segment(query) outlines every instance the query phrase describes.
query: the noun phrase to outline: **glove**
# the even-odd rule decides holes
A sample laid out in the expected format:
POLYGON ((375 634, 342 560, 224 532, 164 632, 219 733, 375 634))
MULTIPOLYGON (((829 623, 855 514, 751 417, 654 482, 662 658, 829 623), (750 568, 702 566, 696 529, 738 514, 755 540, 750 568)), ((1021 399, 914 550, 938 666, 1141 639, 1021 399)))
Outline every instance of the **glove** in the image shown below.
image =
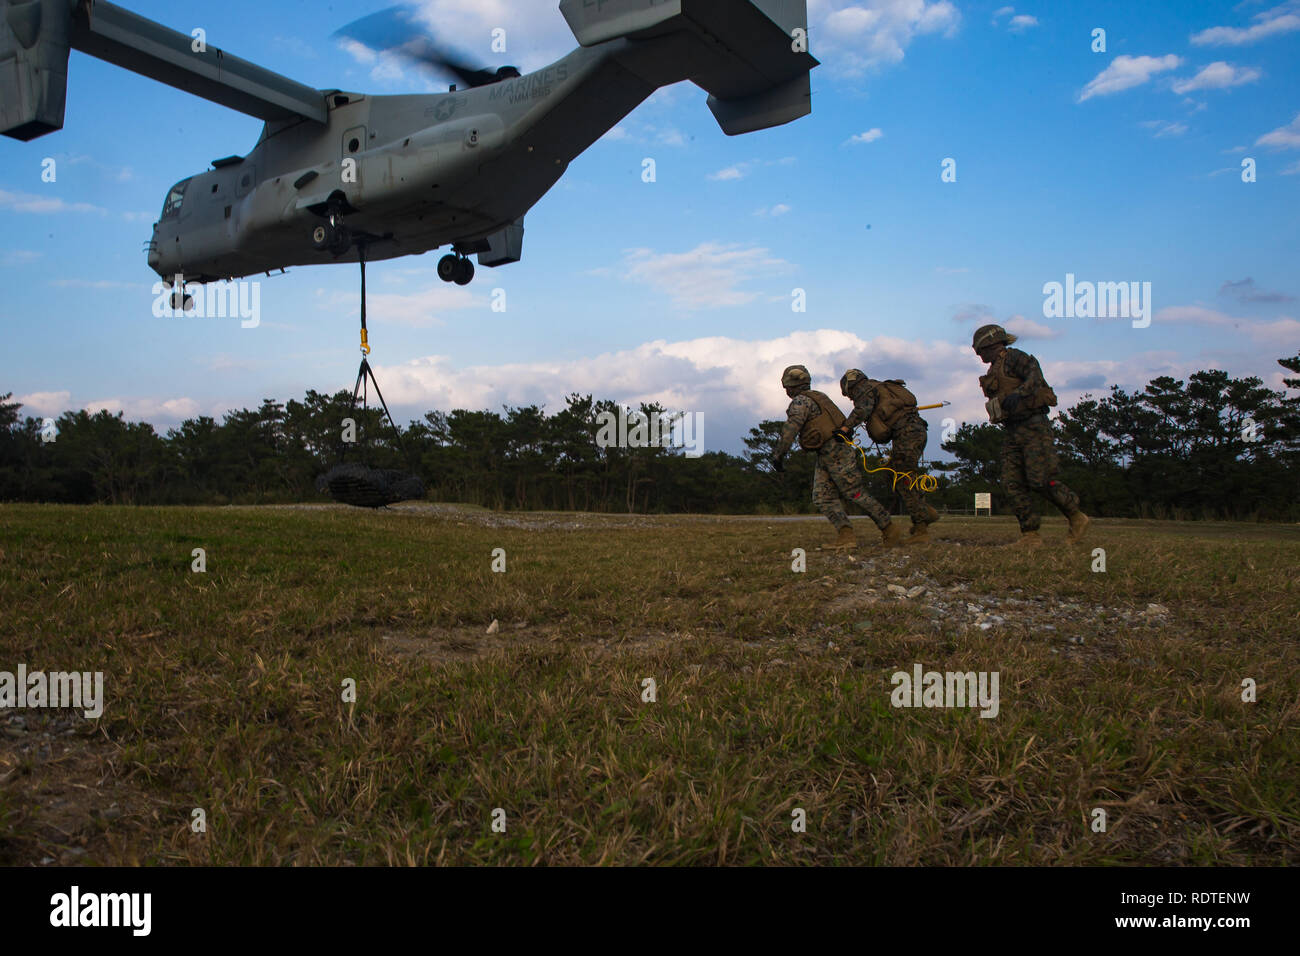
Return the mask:
POLYGON ((853 439, 853 430, 846 426, 842 426, 833 432, 833 437, 846 444, 851 444, 853 439))
POLYGON ((1022 396, 1016 392, 1012 392, 1001 399, 1001 408, 1004 414, 1014 414, 1021 404, 1022 400, 1022 396))
POLYGON ((783 473, 784 469, 784 456, 773 455, 769 459, 769 463, 773 470, 778 473, 783 473))

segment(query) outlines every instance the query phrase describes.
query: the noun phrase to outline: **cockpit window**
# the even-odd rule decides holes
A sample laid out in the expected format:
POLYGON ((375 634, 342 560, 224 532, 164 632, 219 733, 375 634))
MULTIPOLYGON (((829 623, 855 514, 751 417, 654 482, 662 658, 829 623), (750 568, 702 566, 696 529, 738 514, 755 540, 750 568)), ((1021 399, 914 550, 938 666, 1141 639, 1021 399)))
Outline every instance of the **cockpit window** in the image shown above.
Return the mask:
POLYGON ((165 219, 177 216, 180 212, 185 192, 191 180, 187 179, 176 184, 169 192, 160 218, 165 219))

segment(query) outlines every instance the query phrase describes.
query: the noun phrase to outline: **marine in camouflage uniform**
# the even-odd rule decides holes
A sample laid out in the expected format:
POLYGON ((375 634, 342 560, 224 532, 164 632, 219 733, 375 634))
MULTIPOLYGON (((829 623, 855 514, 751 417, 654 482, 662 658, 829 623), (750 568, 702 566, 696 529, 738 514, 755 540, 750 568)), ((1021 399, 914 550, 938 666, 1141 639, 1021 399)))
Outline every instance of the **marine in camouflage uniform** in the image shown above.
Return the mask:
POLYGON ((1037 360, 1026 352, 1008 347, 1018 338, 996 325, 986 325, 975 331, 972 347, 991 370, 979 380, 988 401, 990 420, 1003 425, 1004 437, 1001 451, 1003 487, 1010 498, 1022 532, 1020 543, 1033 548, 1041 544, 1039 532, 1041 520, 1034 508, 1032 492, 1041 492, 1069 518, 1068 541, 1080 541, 1090 520, 1080 509, 1079 497, 1057 478, 1058 459, 1047 414, 1048 407, 1056 404, 1056 397, 1046 382, 1037 360))
POLYGON ((810 375, 804 366, 789 366, 782 375, 782 384, 791 400, 779 441, 769 460, 775 471, 783 471, 783 460, 797 437, 802 449, 816 453, 812 501, 838 531, 837 538, 830 547, 848 549, 856 548, 856 540, 847 511, 848 502, 856 503, 880 529, 885 546, 897 546, 902 535, 898 526, 891 523, 889 513, 866 492, 863 474, 858 464, 856 450, 832 438, 834 431, 844 420, 842 413, 825 394, 811 389, 810 375))
MULTIPOLYGON (((891 392, 887 387, 895 382, 882 382, 871 379, 859 369, 851 369, 839 380, 842 394, 853 401, 854 408, 838 432, 847 441, 851 441, 855 428, 866 425, 874 441, 892 443, 886 466, 897 473, 910 473, 916 477, 919 462, 928 441, 928 426, 915 407, 914 398, 908 393, 891 392), (907 394, 906 405, 892 399, 894 394, 907 394)), ((912 522, 908 544, 919 543, 928 540, 928 526, 939 519, 939 513, 926 503, 916 483, 900 477, 894 482, 912 522)))

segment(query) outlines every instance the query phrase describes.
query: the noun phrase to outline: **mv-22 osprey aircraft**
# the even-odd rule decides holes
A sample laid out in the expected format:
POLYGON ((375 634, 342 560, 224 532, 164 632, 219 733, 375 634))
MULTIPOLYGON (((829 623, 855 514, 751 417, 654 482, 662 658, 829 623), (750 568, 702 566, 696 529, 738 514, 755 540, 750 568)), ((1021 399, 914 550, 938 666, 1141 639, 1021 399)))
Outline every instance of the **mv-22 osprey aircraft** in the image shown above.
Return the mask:
MULTIPOLYGON (((312 89, 101 0, 9 0, 0 21, 0 133, 26 141, 62 128, 70 49, 75 49, 266 121, 259 141, 249 154, 216 160, 211 169, 182 180, 169 190, 148 246, 148 266, 170 285, 231 279, 307 264, 391 259, 451 245, 437 267, 442 280, 466 285, 474 275, 470 254, 490 268, 521 258, 524 214, 558 181, 570 162, 658 88, 687 78, 709 93, 707 104, 726 135, 741 134, 789 122, 811 112, 809 71, 819 63, 807 51, 807 0, 562 0, 560 10, 581 46, 552 65, 522 76, 517 69, 473 70, 450 66, 469 88, 429 95, 378 95, 312 89)), ((413 19, 396 8, 361 20, 339 32, 365 43, 377 19, 413 19)))

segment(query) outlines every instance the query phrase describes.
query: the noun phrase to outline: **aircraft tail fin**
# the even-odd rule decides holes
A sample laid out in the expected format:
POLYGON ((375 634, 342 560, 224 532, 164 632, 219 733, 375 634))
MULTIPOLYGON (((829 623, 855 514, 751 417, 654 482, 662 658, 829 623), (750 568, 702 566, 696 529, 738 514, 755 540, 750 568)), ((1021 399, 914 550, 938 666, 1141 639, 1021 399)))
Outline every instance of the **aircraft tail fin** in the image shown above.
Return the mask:
POLYGON ((784 124, 811 112, 809 71, 819 64, 808 52, 806 0, 605 0, 601 4, 585 0, 563 0, 560 8, 580 44, 587 47, 622 38, 636 44, 661 38, 675 42, 661 44, 654 58, 655 68, 666 71, 655 80, 670 82, 686 77, 709 93, 708 105, 725 134, 734 135, 784 124))

